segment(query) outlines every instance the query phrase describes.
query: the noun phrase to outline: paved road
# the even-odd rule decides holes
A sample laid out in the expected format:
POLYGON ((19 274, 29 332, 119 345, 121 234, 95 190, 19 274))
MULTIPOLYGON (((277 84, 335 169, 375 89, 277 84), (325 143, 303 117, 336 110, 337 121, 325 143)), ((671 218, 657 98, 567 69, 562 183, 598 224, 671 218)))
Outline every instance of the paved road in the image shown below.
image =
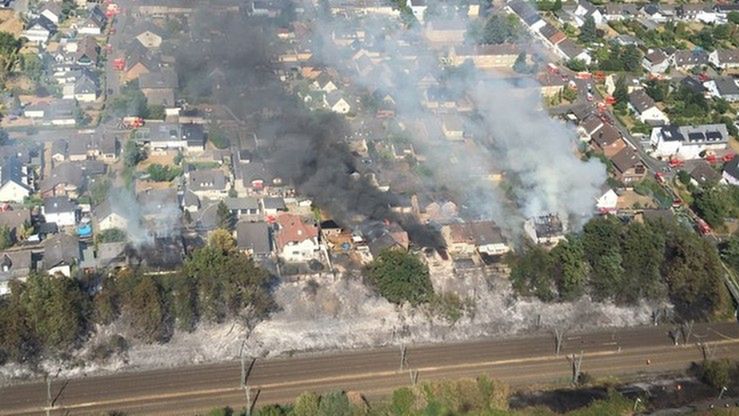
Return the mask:
MULTIPOLYGON (((406 369, 418 369, 420 381, 440 378, 471 377, 483 374, 517 385, 566 381, 571 374, 566 355, 584 350, 583 370, 596 376, 661 372, 683 369, 692 361, 700 360, 701 353, 695 344, 676 348, 667 334, 670 326, 622 329, 566 336, 561 356, 554 356, 554 338, 548 335, 500 340, 484 340, 453 344, 408 346, 406 369)), ((239 389, 240 367, 238 362, 223 363, 74 379, 68 381, 54 380, 51 396, 58 396, 53 414, 97 414, 105 410, 117 410, 139 414, 190 414, 218 406, 243 407, 244 393, 239 389)), ((257 406, 270 403, 290 401, 303 391, 359 390, 371 397, 378 397, 410 382, 408 371, 399 372, 400 353, 398 347, 374 350, 308 355, 297 357, 257 361, 249 375, 248 382, 257 398, 257 406)), ((40 414, 46 403, 46 388, 42 381, 0 388, 0 415, 40 414)), ((696 325, 691 340, 713 343, 714 356, 739 359, 739 326, 735 322, 709 325, 696 325)))

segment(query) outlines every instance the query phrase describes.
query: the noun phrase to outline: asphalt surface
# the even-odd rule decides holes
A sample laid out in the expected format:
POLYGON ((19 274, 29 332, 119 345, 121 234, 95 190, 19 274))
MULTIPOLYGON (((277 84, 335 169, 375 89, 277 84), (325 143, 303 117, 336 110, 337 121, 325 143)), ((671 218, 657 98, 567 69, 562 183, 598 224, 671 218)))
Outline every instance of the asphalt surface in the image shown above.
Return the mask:
MULTIPOLYGON (((400 372, 400 351, 398 347, 372 350, 305 355, 295 357, 256 361, 246 379, 256 406, 288 402, 304 391, 324 392, 338 389, 360 391, 371 398, 380 397, 399 387, 410 385, 410 370, 418 370, 418 381, 446 378, 473 377, 484 374, 515 386, 566 382, 571 377, 570 354, 584 352, 582 370, 595 376, 635 375, 641 373, 658 373, 686 369, 690 362, 702 360, 702 352, 695 342, 709 343, 712 356, 739 359, 739 325, 733 323, 696 324, 688 345, 675 346, 668 333, 673 327, 655 326, 566 335, 560 355, 554 355, 555 342, 553 335, 545 334, 532 337, 430 345, 408 345, 404 370, 400 372)), ((54 378, 51 395, 55 398, 52 414, 98 414, 103 411, 119 410, 132 414, 193 414, 220 406, 244 407, 245 393, 240 388, 240 362, 227 363, 203 365, 64 380, 54 378)), ((46 406, 46 383, 39 381, 4 387, 0 391, 0 415, 29 415, 42 413, 46 406)))

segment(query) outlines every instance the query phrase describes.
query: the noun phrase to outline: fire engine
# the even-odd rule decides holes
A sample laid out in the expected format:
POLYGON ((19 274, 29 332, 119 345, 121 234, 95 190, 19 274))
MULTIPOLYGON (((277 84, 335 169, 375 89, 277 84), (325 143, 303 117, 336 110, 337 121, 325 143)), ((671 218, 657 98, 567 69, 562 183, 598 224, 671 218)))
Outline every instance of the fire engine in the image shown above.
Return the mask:
POLYGON ((144 122, 143 118, 139 117, 124 117, 122 120, 122 124, 124 128, 130 129, 143 127, 144 123, 144 122))
POLYGON ((122 58, 117 58, 113 60, 113 66, 115 70, 119 71, 123 71, 125 67, 125 60, 122 58))

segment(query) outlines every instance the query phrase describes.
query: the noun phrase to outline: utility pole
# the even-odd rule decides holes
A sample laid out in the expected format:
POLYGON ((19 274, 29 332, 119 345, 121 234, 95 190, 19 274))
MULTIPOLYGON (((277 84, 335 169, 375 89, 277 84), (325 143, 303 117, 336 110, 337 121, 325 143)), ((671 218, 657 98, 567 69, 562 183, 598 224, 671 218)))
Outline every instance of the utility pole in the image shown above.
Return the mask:
POLYGON ((689 321, 683 323, 682 326, 682 332, 684 340, 684 344, 688 344, 693 330, 694 321, 693 320, 689 320, 689 321))
POLYGON ((636 412, 638 405, 641 403, 641 399, 637 397, 635 400, 632 412, 636 412))
POLYGON ((726 386, 722 386, 722 387, 719 394, 717 398, 717 401, 720 401, 722 398, 723 394, 727 391, 727 387, 726 386))
POLYGON ((51 378, 49 373, 46 373, 45 376, 46 385, 47 389, 47 398, 46 415, 49 416, 50 414, 51 409, 52 405, 51 390, 51 378))
POLYGON ((414 386, 417 384, 419 372, 418 370, 410 370, 409 375, 410 375, 411 385, 414 386))
POLYGON ((563 330, 557 327, 555 327, 553 331, 554 331, 556 345, 555 350, 556 355, 559 355, 561 350, 562 345, 564 336, 567 330, 563 330))
POLYGON ((400 361, 400 370, 398 371, 403 371, 406 360, 406 346, 405 344, 401 344, 400 349, 401 354, 400 361))
POLYGON ((581 372, 581 367, 583 356, 583 352, 582 349, 578 357, 574 353, 571 355, 572 369, 572 384, 578 384, 579 379, 581 372))

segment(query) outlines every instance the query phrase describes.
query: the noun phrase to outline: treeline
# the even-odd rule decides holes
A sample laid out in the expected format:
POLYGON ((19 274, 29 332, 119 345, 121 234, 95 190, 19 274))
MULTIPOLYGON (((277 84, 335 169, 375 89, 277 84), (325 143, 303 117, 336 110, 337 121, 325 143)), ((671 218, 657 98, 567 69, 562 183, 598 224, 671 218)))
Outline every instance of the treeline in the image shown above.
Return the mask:
POLYGON ((36 274, 23 283, 16 281, 12 282, 10 295, 0 300, 0 363, 8 360, 19 362, 31 361, 42 353, 49 354, 65 353, 81 345, 96 324, 105 325, 117 321, 122 323, 126 333, 145 342, 166 342, 175 330, 192 331, 200 321, 221 322, 230 318, 259 319, 265 316, 274 305, 268 286, 270 275, 254 264, 252 259, 234 250, 235 245, 228 233, 216 233, 208 245, 195 251, 180 271, 170 275, 149 276, 141 269, 122 269, 106 276, 89 279, 82 279, 36 274))
POLYGON ((568 301, 587 294, 600 301, 612 301, 618 304, 634 304, 643 299, 659 300, 668 299, 674 304, 677 312, 686 319, 709 319, 725 313, 728 303, 728 294, 722 282, 723 268, 716 248, 691 230, 674 222, 661 221, 624 224, 616 218, 609 216, 594 219, 587 223, 581 233, 571 235, 549 252, 538 246, 528 248, 524 253, 511 258, 511 278, 514 289, 521 295, 533 295, 545 301, 568 301))

